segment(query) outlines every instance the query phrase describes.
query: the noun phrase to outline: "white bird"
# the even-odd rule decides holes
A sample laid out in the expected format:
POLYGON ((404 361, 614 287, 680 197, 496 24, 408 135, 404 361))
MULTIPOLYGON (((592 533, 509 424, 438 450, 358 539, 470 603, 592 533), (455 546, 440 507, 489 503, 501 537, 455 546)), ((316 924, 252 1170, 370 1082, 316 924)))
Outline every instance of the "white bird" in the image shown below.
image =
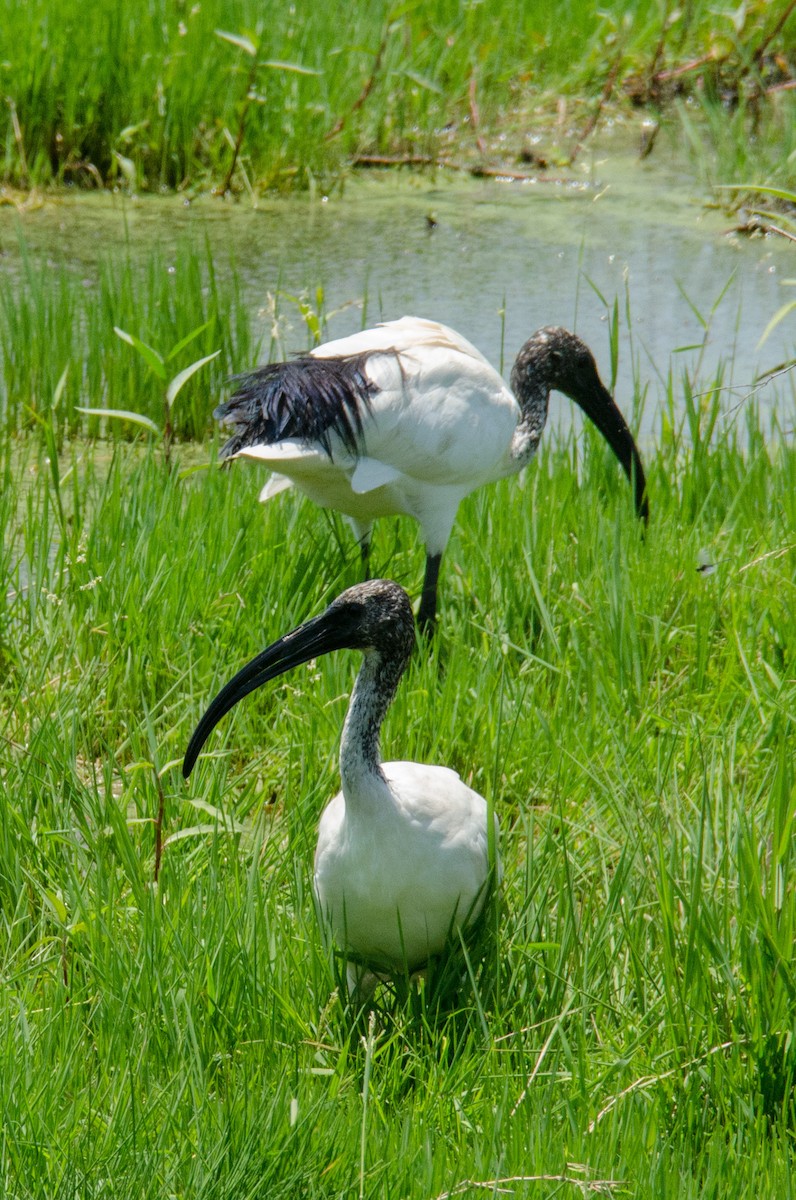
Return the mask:
POLYGON ((414 317, 405 317, 320 346, 293 361, 274 363, 237 377, 238 391, 215 410, 214 416, 234 431, 220 455, 260 460, 274 472, 259 496, 265 501, 293 484, 320 506, 340 510, 351 522, 367 563, 372 524, 381 515, 407 514, 419 521, 426 550, 426 570, 417 621, 426 631, 434 624, 440 563, 461 500, 473 490, 521 470, 535 454, 546 422, 550 390, 558 389, 577 403, 606 438, 634 487, 636 510, 646 521, 648 514, 644 472, 636 445, 623 417, 601 380, 589 348, 565 328, 549 327, 536 332, 520 350, 511 374, 511 389, 473 344, 442 324, 414 317))
POLYGON ((341 791, 325 806, 320 821, 314 868, 314 888, 320 917, 346 958, 350 990, 364 992, 377 977, 407 976, 444 950, 449 938, 470 927, 482 910, 492 879, 498 877, 496 818, 493 839, 489 839, 487 802, 449 768, 412 762, 380 762, 379 729, 413 650, 415 639, 413 611, 405 591, 393 581, 377 580, 356 585, 342 593, 324 612, 276 641, 245 666, 215 697, 193 733, 182 767, 187 779, 212 728, 239 700, 267 681, 300 664, 337 649, 360 649, 364 658, 353 689, 341 737, 340 754, 341 791))

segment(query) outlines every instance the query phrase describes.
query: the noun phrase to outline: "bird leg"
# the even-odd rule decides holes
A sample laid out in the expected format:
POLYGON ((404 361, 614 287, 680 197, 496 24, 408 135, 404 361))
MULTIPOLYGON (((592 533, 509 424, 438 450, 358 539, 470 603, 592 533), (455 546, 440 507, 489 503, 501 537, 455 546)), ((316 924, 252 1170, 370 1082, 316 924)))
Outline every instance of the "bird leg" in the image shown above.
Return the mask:
POLYGON ((369 563, 372 526, 373 522, 361 521, 346 514, 344 518, 351 529, 359 547, 364 579, 371 579, 369 563))
POLYGON ((371 579, 369 562, 370 556, 370 539, 369 535, 365 535, 359 542, 361 560, 363 571, 363 578, 367 580, 371 579))
POLYGON ((426 555, 426 569, 417 620, 420 629, 424 636, 432 636, 435 623, 437 599, 437 586, 442 554, 440 553, 435 555, 426 555))

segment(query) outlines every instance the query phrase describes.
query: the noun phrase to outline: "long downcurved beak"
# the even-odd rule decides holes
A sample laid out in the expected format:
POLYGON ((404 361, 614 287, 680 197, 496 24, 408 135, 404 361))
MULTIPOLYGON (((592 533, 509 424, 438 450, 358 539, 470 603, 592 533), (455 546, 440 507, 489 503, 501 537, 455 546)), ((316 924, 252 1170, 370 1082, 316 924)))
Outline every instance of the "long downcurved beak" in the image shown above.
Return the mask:
POLYGON ((255 689, 292 668, 329 652, 354 645, 351 616, 343 609, 332 606, 319 616, 308 621, 270 645, 240 670, 222 689, 211 703, 195 730, 188 746, 183 763, 183 777, 188 779, 205 742, 217 723, 242 699, 255 689))
POLYGON ((650 504, 647 499, 647 482, 638 449, 628 426, 609 391, 598 379, 591 388, 571 397, 578 404, 601 433, 622 465, 623 472, 627 475, 632 487, 636 514, 646 524, 650 517, 650 504))
POLYGON ((593 387, 571 396, 604 437, 614 452, 633 488, 636 513, 646 524, 649 518, 649 506, 646 491, 646 479, 639 453, 629 427, 609 391, 597 379, 593 387))

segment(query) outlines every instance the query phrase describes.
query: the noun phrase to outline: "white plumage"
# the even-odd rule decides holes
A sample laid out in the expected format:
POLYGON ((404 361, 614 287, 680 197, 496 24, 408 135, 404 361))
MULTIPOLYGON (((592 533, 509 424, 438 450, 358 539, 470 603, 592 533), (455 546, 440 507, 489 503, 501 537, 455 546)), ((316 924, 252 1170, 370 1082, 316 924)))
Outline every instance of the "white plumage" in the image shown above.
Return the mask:
POLYGON ((342 791, 327 805, 321 817, 314 867, 314 890, 322 918, 329 926, 336 944, 355 956, 357 965, 390 975, 410 973, 441 952, 454 931, 473 920, 483 907, 489 870, 486 802, 463 782, 457 773, 445 767, 406 762, 382 763, 383 781, 369 780, 369 787, 360 790, 344 775, 342 791))
POLYGON ((349 980, 354 987, 372 973, 390 976, 409 974, 443 951, 450 936, 473 923, 483 907, 491 877, 487 803, 449 768, 408 762, 380 762, 379 729, 414 645, 414 622, 407 594, 392 581, 376 580, 347 589, 324 613, 275 642, 242 669, 214 700, 194 732, 182 769, 187 778, 210 731, 238 700, 268 680, 301 663, 339 648, 356 648, 364 653, 341 736, 340 765, 342 788, 322 812, 315 857, 314 886, 321 919, 349 960, 349 980))
POLYGON ((428 561, 418 620, 427 627, 435 620, 438 568, 461 500, 474 489, 519 471, 534 456, 546 421, 550 389, 559 389, 579 404, 608 440, 634 486, 638 514, 647 517, 644 474, 637 449, 621 413, 600 380, 590 351, 575 335, 558 328, 541 329, 522 347, 512 371, 511 389, 473 344, 442 324, 414 317, 405 317, 317 347, 310 354, 285 363, 271 364, 239 378, 240 389, 214 414, 234 431, 222 454, 258 460, 274 472, 260 494, 265 501, 294 484, 316 503, 347 515, 367 556, 372 523, 381 516, 405 513, 420 522, 428 561))

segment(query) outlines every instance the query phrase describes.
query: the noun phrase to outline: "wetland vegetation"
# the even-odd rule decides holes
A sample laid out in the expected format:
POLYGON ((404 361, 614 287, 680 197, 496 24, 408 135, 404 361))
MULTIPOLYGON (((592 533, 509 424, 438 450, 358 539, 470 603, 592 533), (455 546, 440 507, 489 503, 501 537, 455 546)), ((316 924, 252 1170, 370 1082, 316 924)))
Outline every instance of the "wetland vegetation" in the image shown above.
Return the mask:
MULTIPOLYGON (((704 253, 659 188, 652 231, 637 259, 621 210, 599 225, 601 187, 540 202, 481 179, 466 191, 410 182, 390 209, 376 191, 336 190, 357 218, 347 233, 334 197, 321 209, 312 188, 343 182, 360 154, 497 164, 537 173, 525 135, 533 128, 564 162, 594 114, 611 121, 643 97, 644 113, 684 131, 703 186, 754 180, 793 190, 792 4, 702 5, 455 4, 317 6, 300 21, 290 7, 233 3, 55 6, 40 1, 3 8, 4 175, 18 213, 0 213, 0 512, 4 581, 0 604, 0 1193, 12 1200, 473 1197, 599 1195, 753 1200, 796 1197, 796 666, 796 400, 790 311, 763 343, 769 377, 755 381, 756 345, 781 301, 789 245, 722 241, 726 217, 703 217, 704 253), (232 372, 422 303, 423 314, 451 320, 503 366, 534 323, 578 324, 641 443, 652 515, 642 538, 625 479, 598 434, 552 422, 528 471, 465 500, 447 552, 436 641, 412 662, 384 728, 384 756, 450 764, 495 806, 503 829, 504 886, 492 933, 444 989, 380 995, 375 1022, 356 1024, 336 993, 340 973, 319 934, 310 889, 318 813, 337 786, 336 752, 353 665, 342 655, 259 692, 224 725, 186 788, 179 763, 205 703, 244 661, 360 577, 359 557, 340 519, 289 493, 261 507, 256 467, 218 471, 211 411, 232 372), (218 200, 130 199, 127 192, 224 185, 258 199, 258 212, 218 200), (66 184, 118 186, 116 198, 35 191, 66 184), (261 198, 266 187, 311 189, 290 205, 261 198), (124 409, 156 425, 84 414, 85 408, 124 409), (273 252, 291 243, 309 248, 298 264, 273 252), (205 358, 176 394, 168 383, 205 358), (541 291, 522 290, 535 263, 541 291)), ((376 526, 372 566, 418 596, 424 557, 412 522, 395 518, 376 526)))
MULTIPOLYGON (((350 663, 332 661, 243 705, 185 789, 178 766, 198 714, 234 667, 359 577, 359 559, 338 520, 290 497, 258 507, 256 471, 191 471, 193 451, 168 472, 158 450, 120 443, 106 453, 72 440, 57 459, 37 435, 4 439, 3 753, 1 870, 3 1191, 10 1197, 474 1195, 503 1178, 514 1195, 578 1193, 690 1197, 787 1197, 793 1184, 794 1046, 794 555, 796 460, 792 431, 762 417, 752 399, 727 427, 708 381, 695 380, 686 414, 673 394, 648 461, 653 517, 642 541, 624 480, 598 438, 552 435, 527 475, 466 500, 449 549, 436 646, 415 659, 384 731, 387 755, 448 763, 494 802, 503 826, 504 907, 492 946, 446 1008, 424 992, 406 1002, 385 997, 372 1035, 359 1044, 334 998, 336 970, 321 948, 309 886, 318 810, 336 787, 336 747, 350 683, 350 663)), ((375 568, 418 594, 424 558, 412 524, 383 522, 374 546, 375 568)))
POLYGON ((616 0, 598 7, 569 0, 499 0, 495 2, 434 0, 405 4, 336 1, 316 6, 276 0, 265 10, 253 0, 157 0, 125 11, 116 4, 37 0, 21 5, 8 1, 0 25, 0 82, 5 99, 0 124, 0 176, 21 188, 53 184, 93 187, 115 183, 132 190, 213 188, 255 194, 265 189, 329 188, 354 166, 403 160, 413 165, 442 163, 479 172, 524 170, 538 176, 574 161, 600 124, 644 112, 643 154, 650 154, 661 121, 677 126, 688 140, 708 183, 793 184, 794 130, 794 6, 791 0, 754 0, 740 5, 691 0, 679 6, 660 0, 616 0))

